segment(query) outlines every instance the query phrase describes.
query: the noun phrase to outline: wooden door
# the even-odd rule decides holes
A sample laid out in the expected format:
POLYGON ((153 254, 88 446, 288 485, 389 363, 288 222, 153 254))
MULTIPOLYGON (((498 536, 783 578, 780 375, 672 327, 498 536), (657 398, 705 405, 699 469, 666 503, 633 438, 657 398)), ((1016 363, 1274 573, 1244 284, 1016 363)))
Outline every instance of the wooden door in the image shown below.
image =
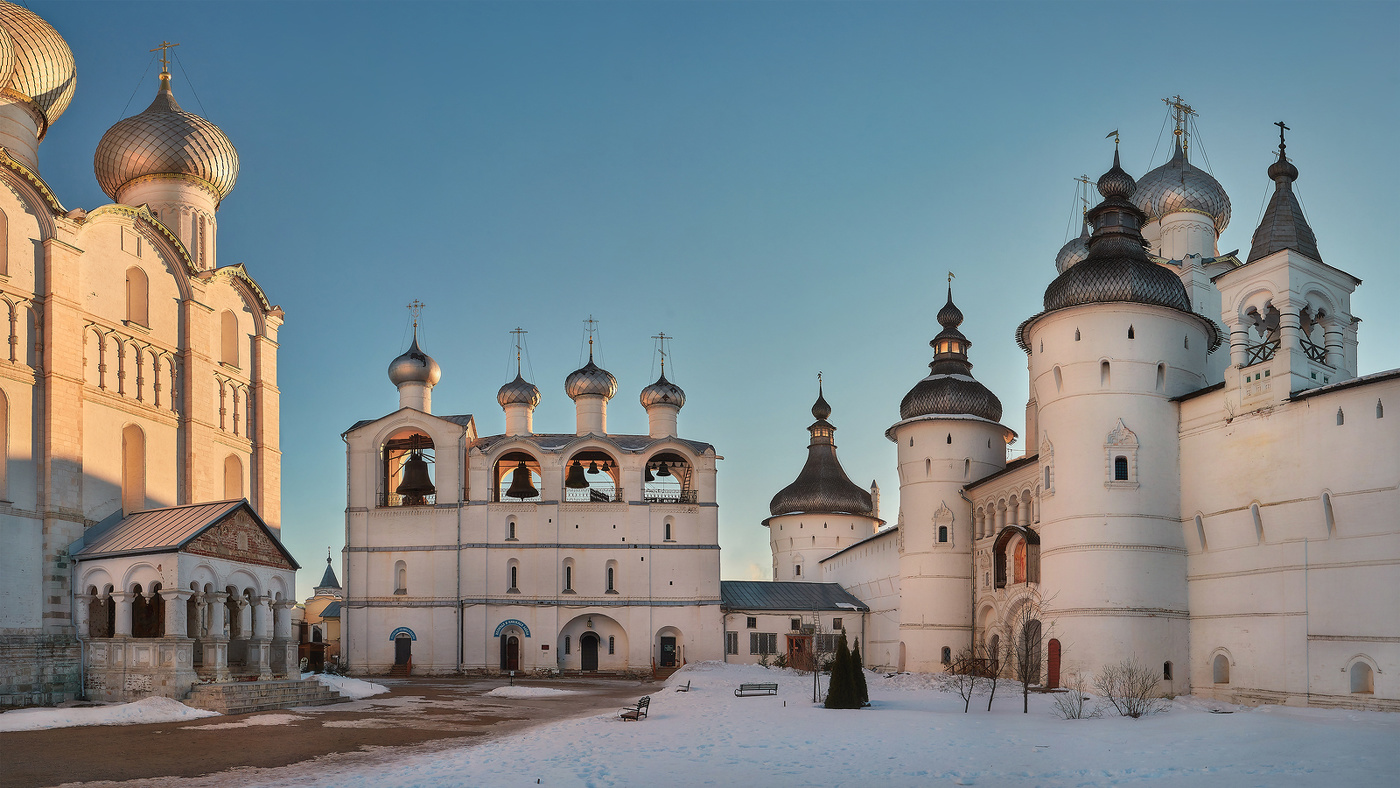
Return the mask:
POLYGON ((583 671, 596 671, 598 668, 598 650, 599 640, 597 635, 589 633, 582 636, 580 640, 581 656, 581 666, 583 671))
POLYGON ((411 640, 407 635, 402 635, 395 639, 395 665, 406 665, 411 663, 411 640))
POLYGON ((506 662, 505 669, 513 671, 520 669, 520 642, 518 637, 514 636, 510 636, 507 640, 506 645, 506 662))
POLYGON ((1048 664, 1047 687, 1053 689, 1060 686, 1061 643, 1057 639, 1051 639, 1048 644, 1048 664))
POLYGON ((663 667, 675 667, 677 663, 676 644, 676 638, 664 636, 660 638, 661 652, 660 665, 663 667))

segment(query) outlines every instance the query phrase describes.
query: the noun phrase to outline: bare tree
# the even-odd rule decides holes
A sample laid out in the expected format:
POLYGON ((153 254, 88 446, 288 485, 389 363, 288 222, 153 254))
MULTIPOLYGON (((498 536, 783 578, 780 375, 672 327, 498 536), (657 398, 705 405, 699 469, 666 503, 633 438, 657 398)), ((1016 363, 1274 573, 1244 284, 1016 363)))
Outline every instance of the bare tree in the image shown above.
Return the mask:
POLYGON ((980 648, 983 657, 979 662, 985 676, 984 683, 989 694, 987 710, 991 711, 1000 676, 1010 661, 1011 649, 1009 645, 1002 645, 999 640, 994 643, 983 644, 980 648))
POLYGON ((1092 699, 1087 693, 1090 679, 1081 672, 1075 672, 1069 676, 1065 684, 1066 692, 1056 694, 1052 701, 1053 712, 1062 719, 1082 719, 1095 718, 1101 716, 1101 709, 1096 705, 1091 707, 1089 703, 1092 699))
POLYGON ((1037 584, 1027 584, 1027 595, 1010 620, 1011 637, 1008 645, 1012 677, 1022 684, 1023 713, 1028 713, 1030 685, 1042 682, 1044 648, 1051 626, 1044 623, 1052 601, 1041 594, 1037 584))
POLYGON ((956 691, 964 701, 964 713, 968 712, 971 700, 983 682, 981 667, 971 648, 965 648, 954 656, 944 676, 943 685, 956 691))
POLYGON ((1094 684, 1095 688, 1120 715, 1137 718, 1165 711, 1168 707, 1167 701, 1156 692, 1158 677, 1155 670, 1132 659, 1126 659, 1115 665, 1105 666, 1096 678, 1094 684))

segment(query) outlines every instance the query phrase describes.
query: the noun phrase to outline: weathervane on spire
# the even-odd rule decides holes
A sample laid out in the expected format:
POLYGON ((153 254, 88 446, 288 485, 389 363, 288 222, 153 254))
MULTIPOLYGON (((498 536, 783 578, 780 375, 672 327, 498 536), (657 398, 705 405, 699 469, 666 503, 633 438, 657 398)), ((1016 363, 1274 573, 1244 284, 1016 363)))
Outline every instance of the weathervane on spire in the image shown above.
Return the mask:
POLYGON ((1117 150, 1119 143, 1119 131, 1120 130, 1116 129, 1111 132, 1107 134, 1105 138, 1113 138, 1115 142, 1115 150, 1117 150))
POLYGON ((169 66, 169 49, 179 46, 179 43, 173 43, 163 40, 162 44, 156 48, 148 51, 152 52, 161 51, 162 74, 169 75, 168 64, 169 66))

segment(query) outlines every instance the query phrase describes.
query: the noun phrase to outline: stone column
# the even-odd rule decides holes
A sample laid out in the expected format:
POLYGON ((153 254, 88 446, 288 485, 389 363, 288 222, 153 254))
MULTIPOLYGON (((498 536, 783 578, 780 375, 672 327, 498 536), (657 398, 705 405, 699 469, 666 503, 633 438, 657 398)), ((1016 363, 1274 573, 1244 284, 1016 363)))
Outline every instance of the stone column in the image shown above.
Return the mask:
POLYGON ((1343 328, 1337 320, 1330 318, 1323 325, 1324 330, 1325 364, 1341 372, 1345 367, 1343 328))
POLYGON ((209 620, 208 627, 209 633, 202 641, 203 656, 202 665, 203 671, 217 682, 226 682, 232 678, 228 666, 228 633, 225 621, 225 604, 228 594, 224 592, 213 592, 205 595, 208 605, 209 620))
POLYGON ((252 606, 246 598, 241 596, 233 597, 239 621, 238 634, 234 639, 241 640, 248 640, 252 635, 252 606))
POLYGON ((253 637, 249 642, 249 664, 257 667, 259 680, 271 680, 273 676, 270 661, 270 638, 272 625, 270 605, 272 601, 271 597, 264 595, 254 599, 250 607, 253 637))
POLYGON ((132 616, 131 601, 134 594, 123 591, 114 591, 110 595, 114 601, 115 617, 113 632, 115 638, 130 637, 132 629, 132 616))
POLYGON ((85 640, 89 638, 90 630, 90 615, 91 603, 98 598, 97 595, 87 594, 76 595, 75 628, 75 633, 78 638, 85 640))
POLYGON ((187 631, 188 612, 187 602, 194 592, 187 589, 163 589, 158 592, 164 602, 165 624, 165 637, 187 638, 191 636, 187 631))
POLYGON ((273 618, 273 638, 271 642, 270 662, 275 676, 287 678, 300 678, 297 645, 291 638, 291 610, 296 604, 294 600, 278 600, 272 604, 273 618))
POLYGON ((1249 343, 1249 330, 1240 319, 1238 313, 1232 312, 1226 316, 1226 326, 1229 337, 1230 357, 1230 365, 1240 369, 1246 365, 1247 357, 1247 347, 1249 343))
POLYGON ((1280 322, 1280 352, 1284 351, 1297 353, 1301 351, 1301 340, 1302 336, 1298 311, 1299 307, 1285 295, 1275 297, 1272 302, 1274 307, 1279 310, 1280 322))
POLYGON ((1024 527, 1029 526, 1030 522, 1031 506, 1028 495, 1018 499, 1017 520, 1018 525, 1024 527))

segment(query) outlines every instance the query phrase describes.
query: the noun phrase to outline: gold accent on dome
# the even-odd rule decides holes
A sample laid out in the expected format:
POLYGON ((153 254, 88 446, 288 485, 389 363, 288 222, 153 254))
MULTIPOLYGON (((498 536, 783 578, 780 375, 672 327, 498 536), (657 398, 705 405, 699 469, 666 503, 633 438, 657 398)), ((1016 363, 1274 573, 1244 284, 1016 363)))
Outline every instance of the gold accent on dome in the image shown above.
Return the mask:
POLYGON ((44 122, 38 128, 38 138, 42 140, 49 125, 60 117, 70 104, 76 87, 76 67, 72 53, 66 42, 51 25, 31 11, 20 6, 0 3, 0 27, 8 34, 14 57, 14 68, 3 85, 9 95, 30 104, 42 114, 44 122))
POLYGON ((22 163, 11 156, 5 147, 0 146, 0 164, 23 177, 33 185, 43 198, 52 212, 57 216, 65 215, 67 211, 61 204, 43 179, 35 172, 22 163))

